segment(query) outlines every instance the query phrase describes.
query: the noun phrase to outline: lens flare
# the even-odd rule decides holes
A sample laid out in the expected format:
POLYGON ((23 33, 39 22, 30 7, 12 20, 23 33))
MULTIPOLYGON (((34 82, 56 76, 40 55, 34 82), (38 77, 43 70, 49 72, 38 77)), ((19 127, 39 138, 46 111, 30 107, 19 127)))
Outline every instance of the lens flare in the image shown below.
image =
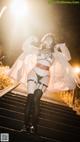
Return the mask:
POLYGON ((10 8, 14 16, 18 17, 21 16, 25 16, 26 12, 27 12, 26 1, 24 0, 14 0, 11 4, 10 8))
POLYGON ((76 66, 78 67, 74 67, 74 73, 79 74, 80 72, 80 67, 76 66))

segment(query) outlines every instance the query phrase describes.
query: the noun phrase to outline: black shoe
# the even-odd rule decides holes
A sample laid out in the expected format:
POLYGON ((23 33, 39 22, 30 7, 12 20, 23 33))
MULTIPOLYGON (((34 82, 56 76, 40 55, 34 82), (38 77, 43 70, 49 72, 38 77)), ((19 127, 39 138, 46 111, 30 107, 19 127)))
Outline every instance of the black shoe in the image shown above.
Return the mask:
POLYGON ((35 131, 34 128, 33 124, 30 128, 30 133, 33 134, 34 134, 35 131))
POLYGON ((34 128, 33 124, 31 127, 30 125, 30 133, 33 134, 37 134, 37 130, 35 126, 34 128))
POLYGON ((27 130, 26 131, 26 126, 24 125, 22 129, 21 128, 20 132, 26 132, 27 130))

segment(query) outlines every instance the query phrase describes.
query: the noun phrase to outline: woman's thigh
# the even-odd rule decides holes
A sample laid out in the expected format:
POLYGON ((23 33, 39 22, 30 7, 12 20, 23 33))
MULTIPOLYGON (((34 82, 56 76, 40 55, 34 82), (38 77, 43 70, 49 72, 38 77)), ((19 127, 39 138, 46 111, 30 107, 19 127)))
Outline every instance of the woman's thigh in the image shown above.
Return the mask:
POLYGON ((31 71, 28 76, 27 79, 27 91, 29 95, 30 93, 33 94, 36 89, 37 85, 36 86, 37 82, 37 76, 35 72, 33 71, 31 71))
POLYGON ((40 81, 40 83, 38 83, 37 88, 42 90, 43 94, 45 92, 48 86, 49 82, 49 76, 44 76, 40 81))

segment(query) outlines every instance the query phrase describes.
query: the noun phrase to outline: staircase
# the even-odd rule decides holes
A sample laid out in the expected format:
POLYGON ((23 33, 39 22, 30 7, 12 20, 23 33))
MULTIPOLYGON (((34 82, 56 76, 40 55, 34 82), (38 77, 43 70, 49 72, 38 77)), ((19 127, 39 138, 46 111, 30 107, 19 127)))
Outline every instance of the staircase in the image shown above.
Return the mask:
POLYGON ((20 133, 19 130, 21 129, 24 124, 24 110, 26 98, 27 97, 23 96, 9 92, 0 98, 0 133, 9 133, 9 142, 27 142, 31 141, 36 142, 79 142, 80 136, 80 116, 76 115, 75 111, 74 111, 70 108, 64 105, 65 106, 55 103, 48 102, 41 100, 40 103, 40 110, 41 108, 40 114, 38 128, 38 135, 33 135, 26 133, 20 133))

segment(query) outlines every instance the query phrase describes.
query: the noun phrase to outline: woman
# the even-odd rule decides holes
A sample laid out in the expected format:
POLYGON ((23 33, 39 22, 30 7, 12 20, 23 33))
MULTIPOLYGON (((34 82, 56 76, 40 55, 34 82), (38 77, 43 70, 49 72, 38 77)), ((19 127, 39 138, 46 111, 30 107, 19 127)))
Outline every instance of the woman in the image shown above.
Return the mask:
POLYGON ((50 77, 50 73, 49 70, 54 61, 54 59, 52 51, 55 44, 54 37, 52 33, 47 33, 49 34, 44 35, 42 39, 41 38, 41 42, 38 54, 37 55, 37 62, 35 66, 30 72, 27 77, 27 89, 28 95, 26 103, 25 112, 25 125, 23 130, 28 130, 32 133, 36 133, 37 131, 37 126, 38 118, 40 110, 39 111, 40 107, 40 99, 43 94, 46 90, 46 89, 48 86, 49 81, 50 77))

